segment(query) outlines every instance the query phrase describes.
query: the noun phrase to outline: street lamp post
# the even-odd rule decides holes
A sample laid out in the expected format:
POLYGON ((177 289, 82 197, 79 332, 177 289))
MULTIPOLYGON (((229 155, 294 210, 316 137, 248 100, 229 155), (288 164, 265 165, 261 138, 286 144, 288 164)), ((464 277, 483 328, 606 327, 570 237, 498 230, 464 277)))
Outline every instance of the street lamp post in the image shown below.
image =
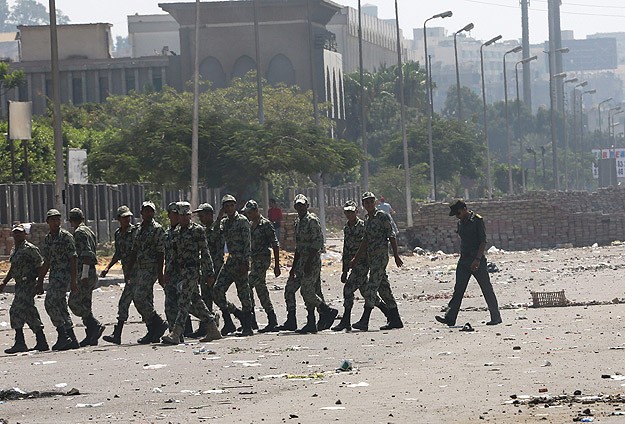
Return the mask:
MULTIPOLYGON (((550 117, 551 137, 553 161, 553 168, 554 188, 557 192, 559 189, 559 182, 558 168, 557 147, 556 123, 555 114, 555 91, 554 80, 556 76, 554 74, 554 61, 552 57, 553 53, 569 53, 569 48, 560 48, 552 51, 550 50, 544 52, 548 55, 549 63, 549 80, 550 102, 550 117)), ((557 74, 561 76, 563 74, 557 74)))
POLYGON ((513 184, 512 161, 512 153, 511 140, 509 126, 508 98, 507 80, 506 57, 508 54, 517 53, 522 50, 522 46, 519 45, 508 51, 504 53, 503 58, 504 91, 505 109, 506 133, 506 138, 508 153, 508 186, 509 194, 512 195, 513 193, 513 184))
MULTIPOLYGON (((520 148, 520 159, 521 167, 523 170, 524 156, 523 141, 523 137, 521 134, 521 127, 520 116, 521 114, 520 97, 518 67, 521 63, 524 65, 532 61, 537 59, 537 55, 531 57, 525 58, 515 64, 515 72, 516 92, 517 114, 517 137, 519 138, 520 148)), ((522 176, 522 191, 525 191, 526 185, 526 181, 525 174, 523 171, 522 176)))
POLYGON ((502 38, 502 35, 499 35, 481 44, 480 49, 481 78, 483 104, 484 136, 484 141, 486 149, 487 161, 487 185, 488 197, 492 199, 492 192, 493 194, 492 185, 490 157, 490 152, 488 136, 487 117, 487 109, 485 87, 484 65, 483 52, 483 48, 489 46, 502 38))
MULTIPOLYGON (((600 102, 598 105, 599 128, 600 141, 600 145, 603 140, 602 124, 602 115, 601 113, 602 105, 609 102, 613 100, 613 99, 614 98, 610 97, 600 102)), ((601 146, 598 147, 601 148, 601 146)))
MULTIPOLYGON (((564 176, 563 174, 564 189, 568 191, 569 185, 568 164, 569 146, 567 128, 568 122, 567 124, 566 103, 566 98, 564 97, 563 108, 563 129, 564 151, 564 176)), ((571 83, 577 83, 579 78, 572 78, 564 80, 564 84, 571 83)), ((565 96, 565 90, 563 90, 563 95, 565 96)))
POLYGON ((587 90, 580 93, 580 145, 579 160, 580 166, 583 166, 583 160, 584 138, 584 129, 583 100, 583 96, 587 94, 591 94, 591 95, 596 93, 596 89, 590 89, 592 90, 587 90))
POLYGON ((540 146, 542 158, 542 172, 543 188, 545 188, 546 184, 546 175, 545 158, 545 154, 546 150, 545 146, 540 146))
POLYGON ((463 121, 462 117, 461 94, 461 90, 459 68, 458 56, 457 45, 457 36, 459 33, 472 30, 474 27, 474 23, 469 23, 464 27, 453 34, 454 40, 454 50, 456 73, 457 102, 457 115, 459 122, 463 121))
MULTIPOLYGON (((573 105, 572 109, 573 118, 572 129, 573 142, 574 148, 572 149, 575 157, 579 158, 581 147, 577 137, 578 126, 577 125, 577 89, 585 87, 588 85, 588 81, 584 81, 574 86, 572 93, 573 105)), ((575 188, 579 189, 579 183, 578 179, 579 175, 579 169, 580 163, 577 163, 577 165, 575 168, 575 188)))
MULTIPOLYGON (((432 84, 427 45, 427 30, 426 26, 427 22, 434 19, 451 17, 453 15, 452 11, 446 11, 435 15, 425 20, 423 25, 424 45, 427 90, 428 98, 428 136, 429 158, 430 172, 431 194, 431 199, 436 201, 436 192, 435 177, 434 160, 432 134, 433 106, 432 91, 432 84)), ((397 0, 396 1, 396 10, 397 8, 397 0)))

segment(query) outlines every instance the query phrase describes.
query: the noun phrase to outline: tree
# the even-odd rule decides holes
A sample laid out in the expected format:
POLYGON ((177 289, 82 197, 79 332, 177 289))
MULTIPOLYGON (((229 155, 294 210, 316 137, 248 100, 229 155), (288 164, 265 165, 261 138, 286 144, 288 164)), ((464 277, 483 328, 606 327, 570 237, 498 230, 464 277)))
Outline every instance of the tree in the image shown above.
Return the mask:
POLYGON ((0 32, 10 32, 15 31, 15 26, 10 23, 9 19, 10 11, 7 0, 0 0, 0 32))
POLYGON ((9 64, 5 62, 0 62, 0 95, 5 94, 9 90, 19 86, 24 83, 26 78, 23 70, 15 70, 10 72, 9 68, 9 64))
MULTIPOLYGON (((42 4, 35 0, 16 0, 9 17, 9 21, 16 26, 21 25, 46 25, 50 23, 49 14, 47 8, 42 4)), ((58 24, 68 24, 70 21, 69 17, 57 9, 56 12, 56 19, 58 24)))

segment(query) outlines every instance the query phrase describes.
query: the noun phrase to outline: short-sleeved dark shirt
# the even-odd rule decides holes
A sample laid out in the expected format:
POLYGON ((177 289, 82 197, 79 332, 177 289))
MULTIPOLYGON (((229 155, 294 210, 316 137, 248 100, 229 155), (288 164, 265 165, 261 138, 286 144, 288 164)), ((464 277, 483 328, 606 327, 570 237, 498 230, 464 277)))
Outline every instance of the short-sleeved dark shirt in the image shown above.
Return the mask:
POLYGON ((278 242, 276 238, 275 230, 271 222, 267 218, 260 216, 259 222, 255 224, 251 224, 251 257, 270 256, 272 251, 270 249, 278 245, 278 242))
POLYGON ((466 221, 458 220, 457 232, 461 239, 461 259, 475 259, 481 243, 486 241, 486 236, 483 218, 479 215, 472 211, 469 211, 469 216, 466 221))

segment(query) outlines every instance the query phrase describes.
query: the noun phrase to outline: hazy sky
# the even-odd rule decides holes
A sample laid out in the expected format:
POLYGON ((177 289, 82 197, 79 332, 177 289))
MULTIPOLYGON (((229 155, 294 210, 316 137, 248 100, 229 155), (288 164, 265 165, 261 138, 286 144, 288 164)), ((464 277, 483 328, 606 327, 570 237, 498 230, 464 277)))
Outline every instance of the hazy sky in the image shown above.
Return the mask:
MULTIPOLYGON (((425 19, 446 10, 453 10, 453 17, 429 22, 427 26, 444 26, 451 34, 472 21, 475 25, 472 36, 479 39, 488 39, 501 33, 505 39, 518 39, 521 35, 521 25, 519 0, 398 0, 401 26, 407 38, 412 38, 412 28, 421 28, 425 19)), ((562 30, 574 30, 576 38, 584 38, 588 34, 600 32, 625 31, 625 0, 562 0, 562 30)), ((56 7, 69 15, 73 23, 100 22, 112 23, 114 35, 126 35, 127 29, 126 16, 136 13, 143 14, 164 13, 158 6, 158 0, 107 0, 103 1, 83 0, 56 0, 56 7)), ((532 43, 542 43, 547 37, 547 0, 530 0, 530 37, 532 43)), ((394 18, 394 0, 362 0, 362 4, 373 4, 379 6, 379 18, 394 18)), ((357 7, 357 0, 339 0, 339 4, 357 7)), ((44 0, 38 0, 47 6, 48 2, 44 0)))

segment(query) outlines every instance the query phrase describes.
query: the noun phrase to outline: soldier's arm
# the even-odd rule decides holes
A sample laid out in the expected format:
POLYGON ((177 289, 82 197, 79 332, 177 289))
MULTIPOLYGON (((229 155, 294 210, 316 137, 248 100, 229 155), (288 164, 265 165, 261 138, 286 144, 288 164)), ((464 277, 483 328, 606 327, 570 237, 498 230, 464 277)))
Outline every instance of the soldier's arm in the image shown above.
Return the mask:
POLYGON ((349 264, 349 268, 353 268, 361 257, 365 254, 368 246, 368 242, 364 237, 353 259, 351 260, 349 264))
POLYGON ((73 292, 77 291, 77 260, 76 256, 72 256, 70 259, 70 274, 71 278, 70 283, 71 291, 73 292))
POLYGON ((208 247, 207 239, 203 230, 198 231, 198 236, 200 248, 202 276, 206 278, 212 277, 214 281, 215 274, 214 269, 214 265, 208 247))
POLYGON ((0 285, 0 292, 3 292, 6 285, 10 280, 12 277, 12 266, 7 273, 5 277, 0 285))

